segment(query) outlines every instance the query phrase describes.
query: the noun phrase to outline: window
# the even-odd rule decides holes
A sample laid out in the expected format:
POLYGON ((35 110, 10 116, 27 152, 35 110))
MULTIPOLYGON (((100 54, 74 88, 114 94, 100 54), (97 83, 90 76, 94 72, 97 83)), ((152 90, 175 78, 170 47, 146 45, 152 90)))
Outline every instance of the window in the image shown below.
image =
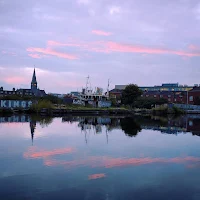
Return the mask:
POLYGON ((176 98, 174 100, 176 103, 176 98))
POLYGON ((160 95, 160 98, 164 97, 162 96, 164 95, 160 95))
POLYGON ((168 97, 171 97, 171 95, 168 95, 168 97))
POLYGON ((189 126, 193 126, 193 121, 189 121, 189 126))
POLYGON ((154 95, 154 98, 156 98, 156 95, 154 95))
POLYGON ((189 99, 189 101, 193 101, 193 96, 190 96, 189 99))
POLYGON ((149 95, 146 95, 146 97, 149 97, 149 95))
POLYGON ((171 100, 169 97, 168 101, 170 102, 171 100))

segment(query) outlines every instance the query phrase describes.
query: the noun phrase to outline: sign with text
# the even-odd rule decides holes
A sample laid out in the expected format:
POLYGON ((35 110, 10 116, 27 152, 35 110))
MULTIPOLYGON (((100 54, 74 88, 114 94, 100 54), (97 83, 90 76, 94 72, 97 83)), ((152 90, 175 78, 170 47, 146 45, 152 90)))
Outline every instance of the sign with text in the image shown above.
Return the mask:
POLYGON ((26 109, 24 108, 28 108, 32 105, 32 101, 28 100, 30 101, 24 100, 0 100, 0 108, 22 108, 26 109))
POLYGON ((22 123, 21 122, 25 123, 23 122, 31 122, 31 120, 29 116, 25 115, 15 115, 17 116, 4 117, 0 117, 0 123, 8 123, 6 122, 10 123, 14 122, 14 123, 18 122, 22 123))

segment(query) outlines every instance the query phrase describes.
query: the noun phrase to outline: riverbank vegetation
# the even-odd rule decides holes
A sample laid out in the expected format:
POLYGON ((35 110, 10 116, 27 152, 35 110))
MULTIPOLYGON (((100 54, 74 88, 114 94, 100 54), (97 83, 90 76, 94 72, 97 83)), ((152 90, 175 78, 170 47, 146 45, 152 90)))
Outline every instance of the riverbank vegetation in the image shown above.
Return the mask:
POLYGON ((3 100, 30 100, 33 102, 32 106, 28 109, 24 110, 23 108, 13 109, 0 109, 0 113, 7 112, 7 113, 18 112, 39 113, 41 112, 50 114, 53 112, 58 112, 59 110, 62 112, 75 112, 94 111, 94 112, 98 111, 102 111, 116 113, 123 113, 128 114, 127 113, 131 114, 136 113, 143 113, 159 115, 165 115, 170 113, 177 114, 184 114, 185 112, 178 108, 174 107, 169 109, 167 105, 168 101, 165 99, 158 99, 154 98, 142 97, 142 92, 137 85, 133 84, 129 84, 122 93, 121 98, 117 101, 111 97, 112 107, 108 108, 97 108, 90 105, 85 106, 81 105, 69 104, 65 103, 63 98, 60 98, 52 95, 48 95, 44 97, 40 97, 24 96, 24 97, 17 95, 8 96, 0 98, 3 100))

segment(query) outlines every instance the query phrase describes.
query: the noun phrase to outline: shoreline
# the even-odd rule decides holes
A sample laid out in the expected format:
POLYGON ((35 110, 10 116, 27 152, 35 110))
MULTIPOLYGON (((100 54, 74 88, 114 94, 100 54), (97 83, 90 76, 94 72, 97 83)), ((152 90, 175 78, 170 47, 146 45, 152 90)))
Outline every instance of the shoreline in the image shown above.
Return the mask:
POLYGON ((37 111, 29 109, 23 109, 19 108, 21 109, 0 109, 0 114, 23 114, 21 113, 30 114, 37 114, 46 116, 63 115, 89 115, 87 114, 94 115, 124 115, 145 114, 149 114, 157 116, 161 116, 171 114, 177 114, 181 115, 190 114, 200 114, 200 110, 186 110, 182 112, 178 113, 173 112, 173 110, 165 110, 163 113, 163 110, 158 110, 154 111, 153 109, 135 109, 115 108, 100 108, 102 109, 96 108, 49 108, 51 109, 44 108, 40 110, 37 111))

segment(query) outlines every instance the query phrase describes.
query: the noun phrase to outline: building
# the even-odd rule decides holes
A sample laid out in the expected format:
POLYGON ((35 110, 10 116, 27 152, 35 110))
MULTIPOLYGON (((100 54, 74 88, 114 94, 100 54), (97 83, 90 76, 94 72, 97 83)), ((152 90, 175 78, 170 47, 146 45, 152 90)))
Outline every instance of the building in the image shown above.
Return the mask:
POLYGON ((72 91, 70 94, 74 97, 80 97, 81 96, 81 92, 76 91, 72 91))
POLYGON ((34 70, 31 83, 31 89, 20 89, 16 90, 21 93, 19 94, 22 96, 31 96, 42 97, 46 96, 46 94, 44 90, 40 90, 38 87, 37 82, 35 68, 34 70))
POLYGON ((188 91, 188 104, 196 105, 200 105, 200 86, 197 87, 197 86, 192 89, 193 90, 188 91))
MULTIPOLYGON (((143 86, 139 86, 139 90, 140 89, 143 91, 173 91, 177 92, 182 91, 187 91, 191 90, 194 86, 182 85, 177 84, 179 83, 164 83, 160 86, 146 86, 148 87, 143 86)), ((115 89, 124 90, 127 85, 115 85, 115 89)))
MULTIPOLYGON (((155 86, 143 87, 139 86, 139 89, 143 91, 143 93, 141 96, 145 98, 153 98, 158 100, 161 99, 167 99, 169 103, 175 103, 188 104, 186 103, 193 104, 198 104, 197 100, 198 100, 200 105, 200 87, 199 87, 196 85, 192 86, 184 85, 180 85, 177 83, 164 83, 160 86, 155 86)), ((122 94, 122 91, 125 89, 126 85, 115 85, 115 87, 113 90, 109 91, 110 97, 117 98, 115 99, 120 99, 122 94)))
POLYGON ((187 102, 187 91, 182 91, 178 92, 172 91, 144 91, 142 95, 140 96, 153 99, 161 100, 159 99, 165 99, 170 103, 177 103, 186 104, 187 102))
POLYGON ((16 91, 14 87, 13 90, 4 90, 2 86, 0 89, 0 97, 10 96, 15 95, 20 95, 20 91, 16 91))
POLYGON ((109 94, 110 98, 120 99, 122 95, 122 91, 124 90, 119 89, 115 89, 115 88, 111 90, 110 89, 109 94))
POLYGON ((66 94, 53 93, 49 93, 47 94, 58 98, 63 98, 66 94))
POLYGON ((0 97, 13 96, 13 95, 22 96, 34 96, 41 97, 46 96, 46 94, 44 90, 42 90, 38 89, 37 84, 36 75, 35 68, 34 70, 31 83, 31 88, 29 89, 17 89, 16 91, 14 87, 13 90, 4 90, 2 86, 0 89, 0 97))

